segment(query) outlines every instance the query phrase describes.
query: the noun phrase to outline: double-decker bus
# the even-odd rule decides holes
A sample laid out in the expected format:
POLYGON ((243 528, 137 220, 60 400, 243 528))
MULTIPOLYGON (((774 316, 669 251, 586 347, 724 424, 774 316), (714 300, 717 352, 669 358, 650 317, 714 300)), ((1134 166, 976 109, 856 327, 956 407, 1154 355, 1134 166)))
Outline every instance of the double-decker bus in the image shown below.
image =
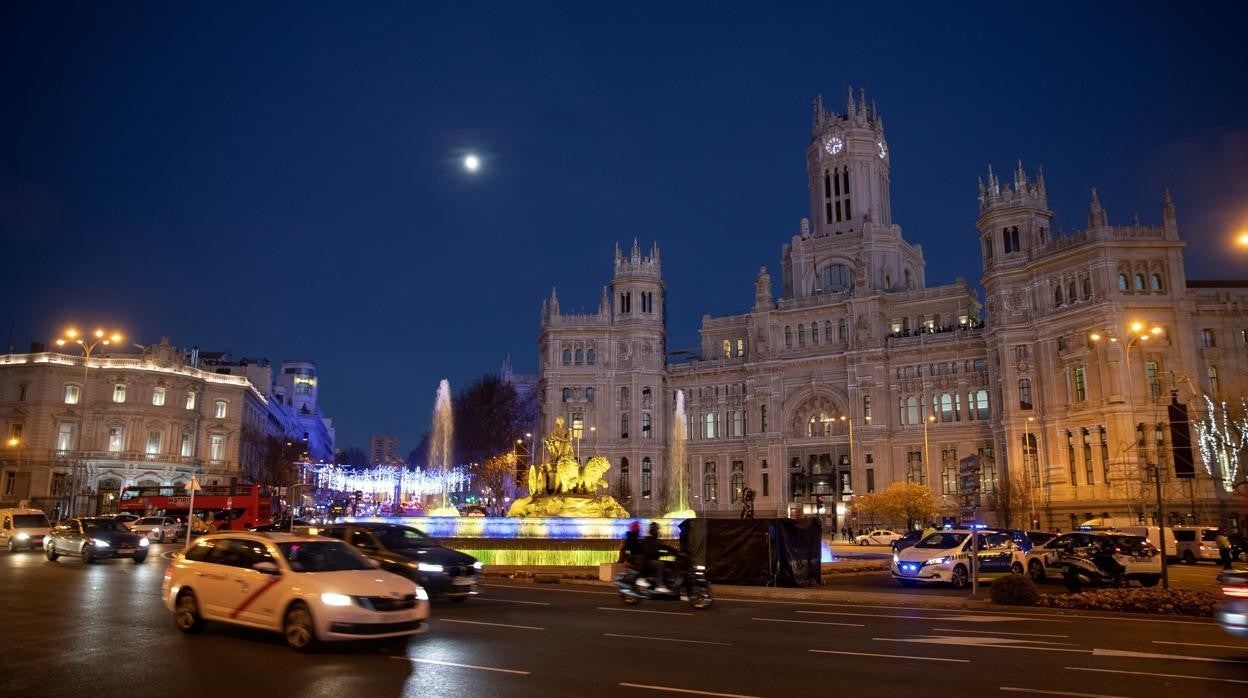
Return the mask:
MULTIPOLYGON (((194 501, 195 515, 206 521, 216 530, 245 530, 250 527, 272 524, 276 499, 267 487, 248 484, 206 485, 196 492, 194 501)), ((137 487, 133 486, 124 488, 120 495, 119 511, 144 515, 187 516, 191 497, 181 486, 157 486, 137 487)))

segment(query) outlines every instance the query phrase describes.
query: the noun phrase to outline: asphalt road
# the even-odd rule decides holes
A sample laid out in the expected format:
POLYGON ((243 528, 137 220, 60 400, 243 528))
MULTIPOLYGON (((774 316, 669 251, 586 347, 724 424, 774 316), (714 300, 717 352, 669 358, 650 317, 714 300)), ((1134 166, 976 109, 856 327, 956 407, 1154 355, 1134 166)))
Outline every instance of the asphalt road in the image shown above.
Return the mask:
POLYGON ((608 588, 565 585, 489 584, 484 595, 461 604, 435 605, 430 632, 406 642, 333 647, 310 656, 291 653, 277 635, 213 625, 197 637, 180 635, 158 598, 165 562, 154 555, 143 566, 124 559, 87 566, 76 560, 46 561, 41 554, 0 554, 0 694, 11 696, 445 696, 848 696, 880 694, 924 696, 1051 695, 1120 696, 1207 696, 1248 694, 1248 642, 1235 640, 1209 621, 1002 611, 980 612, 719 597, 713 609, 696 612, 684 604, 654 602, 626 608, 608 588))

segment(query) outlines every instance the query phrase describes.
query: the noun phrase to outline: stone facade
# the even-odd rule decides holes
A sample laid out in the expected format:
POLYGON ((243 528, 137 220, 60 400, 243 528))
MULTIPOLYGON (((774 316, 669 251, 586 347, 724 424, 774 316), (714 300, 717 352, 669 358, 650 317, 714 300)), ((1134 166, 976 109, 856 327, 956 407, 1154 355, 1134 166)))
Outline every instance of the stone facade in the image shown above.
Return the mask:
POLYGON ((922 248, 906 241, 891 216, 888 147, 880 114, 851 90, 843 115, 816 104, 806 159, 812 214, 781 249, 779 285, 760 268, 753 308, 739 315, 702 319, 700 355, 691 359, 666 352, 662 278, 657 244, 643 257, 635 243, 628 257, 616 250, 613 274, 595 315, 564 315, 555 292, 543 305, 539 346, 540 429, 548 430, 556 416, 581 421, 590 450, 612 460, 611 492, 636 515, 662 514, 670 428, 677 390, 685 391, 688 437, 685 463, 691 498, 700 516, 736 516, 745 486, 754 490, 757 514, 813 513, 819 500, 832 526, 870 524, 854 516, 853 498, 903 480, 927 484, 947 517, 969 514, 958 462, 978 455, 980 497, 977 515, 993 523, 1064 529, 1089 518, 1106 517, 1133 523, 1156 516, 1150 465, 1161 462, 1168 521, 1231 522, 1242 500, 1219 489, 1197 453, 1195 479, 1174 478, 1166 408, 1172 392, 1200 419, 1204 395, 1242 396, 1248 368, 1248 283, 1187 281, 1173 205, 1165 194, 1161 226, 1112 226, 1093 190, 1087 230, 1055 237, 1042 172, 1030 177, 1019 163, 1011 183, 991 172, 979 188, 983 307, 966 281, 928 287, 922 248), (1150 433, 1140 446, 1138 430, 1150 433))
MULTIPOLYGON (((253 381, 267 372, 267 362, 228 362, 218 359, 209 365, 163 341, 145 348, 141 355, 115 353, 84 362, 83 357, 53 352, 0 355, 0 417, 7 441, 0 448, 0 507, 26 500, 54 515, 111 510, 121 487, 148 484, 184 485, 194 474, 205 484, 224 484, 233 480, 248 481, 261 467, 272 440, 296 443, 307 434, 297 411, 272 394, 272 384, 260 389, 253 381)), ((311 443, 303 447, 314 460, 332 458, 332 440, 328 450, 311 443)), ((322 426, 328 421, 312 408, 322 426)))

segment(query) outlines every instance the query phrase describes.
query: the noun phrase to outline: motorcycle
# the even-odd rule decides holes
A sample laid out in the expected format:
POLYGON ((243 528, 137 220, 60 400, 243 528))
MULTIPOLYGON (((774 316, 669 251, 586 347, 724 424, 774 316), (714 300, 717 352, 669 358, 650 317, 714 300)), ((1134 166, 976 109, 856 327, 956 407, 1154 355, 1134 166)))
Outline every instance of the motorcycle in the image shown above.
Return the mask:
POLYGON ((1115 550, 1107 545, 1089 552, 1082 550, 1062 553, 1059 558, 1062 568, 1062 575, 1069 592, 1077 593, 1085 586, 1104 586, 1121 587, 1126 585, 1126 567, 1115 558, 1115 550))
POLYGON ((637 583, 642 576, 638 571, 630 567, 615 577, 614 584, 619 592, 622 601, 627 605, 636 605, 643 600, 658 601, 688 601, 694 609, 702 610, 710 607, 713 602, 710 586, 706 578, 704 565, 692 565, 688 556, 682 554, 675 556, 667 556, 660 558, 667 567, 668 578, 667 585, 669 591, 665 592, 656 591, 656 587, 639 586, 637 583))

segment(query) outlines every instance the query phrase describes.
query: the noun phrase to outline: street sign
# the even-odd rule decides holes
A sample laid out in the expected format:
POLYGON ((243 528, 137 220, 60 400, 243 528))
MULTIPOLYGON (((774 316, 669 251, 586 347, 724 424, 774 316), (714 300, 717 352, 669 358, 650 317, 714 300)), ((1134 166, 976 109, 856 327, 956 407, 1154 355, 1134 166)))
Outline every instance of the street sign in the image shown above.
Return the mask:
POLYGON ((188 492, 197 492, 202 490, 202 487, 197 478, 193 477, 183 488, 188 492))

